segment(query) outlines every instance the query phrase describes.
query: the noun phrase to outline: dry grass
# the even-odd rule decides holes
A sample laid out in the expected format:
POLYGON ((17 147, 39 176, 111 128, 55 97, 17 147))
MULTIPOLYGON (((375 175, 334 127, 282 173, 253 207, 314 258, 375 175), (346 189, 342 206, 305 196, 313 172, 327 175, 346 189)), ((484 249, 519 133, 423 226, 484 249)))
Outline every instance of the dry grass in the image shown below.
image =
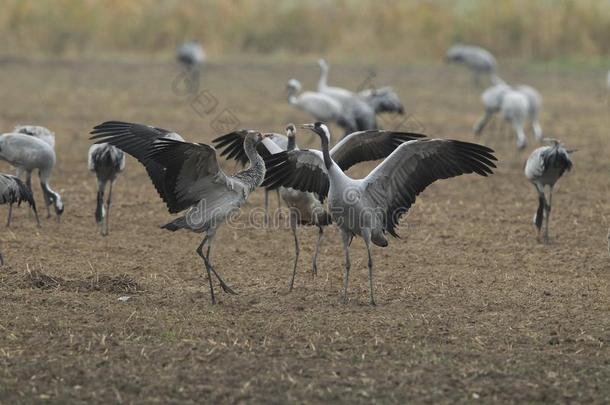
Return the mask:
POLYGON ((610 4, 603 0, 559 0, 553 1, 505 0, 501 1, 471 0, 448 1, 393 0, 311 1, 237 0, 233 1, 205 0, 170 1, 162 0, 0 0, 0 7, 0 52, 22 55, 35 53, 58 54, 81 54, 106 52, 169 53, 182 40, 196 38, 214 53, 234 54, 257 53, 324 54, 362 60, 382 57, 393 61, 410 62, 440 58, 448 46, 455 41, 478 43, 489 48, 502 57, 544 60, 562 58, 607 58, 610 50, 610 4))
MULTIPOLYGON (((610 147, 606 138, 610 114, 601 70, 506 70, 507 79, 536 85, 545 97, 543 129, 577 150, 574 171, 559 182, 553 202, 552 245, 537 244, 531 222, 537 195, 521 173, 525 154, 537 146, 532 139, 527 152, 516 154, 513 138, 490 135, 484 140, 497 150, 500 161, 496 175, 485 179, 472 176, 436 183, 421 194, 399 231, 403 239, 390 241, 389 248, 374 248, 377 308, 367 306, 366 256, 362 240, 353 240, 349 305, 341 305, 342 259, 339 234, 331 226, 321 251, 318 277, 313 281, 308 273, 317 232, 311 228, 301 228, 302 256, 293 293, 286 292, 292 264, 292 241, 289 229, 221 228, 212 258, 219 272, 240 293, 237 297, 218 292, 220 304, 212 308, 202 262, 194 251, 201 235, 165 232, 158 227, 171 219, 140 165, 131 158, 116 185, 110 238, 101 238, 94 225, 95 179, 86 171, 87 134, 94 125, 110 118, 141 122, 177 130, 191 141, 208 142, 217 135, 209 125, 219 110, 229 107, 246 127, 280 131, 287 122, 303 122, 309 118, 287 105, 282 89, 288 77, 298 77, 310 89, 319 73, 314 58, 307 63, 256 61, 240 64, 218 61, 205 70, 202 83, 219 99, 216 112, 202 117, 170 89, 177 70, 173 64, 134 59, 129 62, 77 61, 4 62, 0 71, 0 129, 27 122, 45 125, 56 131, 59 162, 50 184, 63 192, 66 209, 61 225, 48 219, 39 230, 25 207, 16 210, 13 229, 0 235, 6 265, 0 269, 0 403, 29 403, 46 400, 52 403, 289 403, 450 403, 474 401, 514 403, 610 403, 610 266, 606 236, 610 220, 608 182, 610 147), (82 289, 63 287, 70 281, 96 286, 95 274, 118 280, 126 274, 140 286, 126 303, 117 299, 124 292, 105 287, 82 289), (32 288, 32 282, 49 288, 32 288)), ((479 89, 473 89, 470 75, 460 68, 437 65, 404 68, 387 64, 379 67, 375 83, 393 85, 404 100, 413 123, 430 135, 475 141, 470 129, 480 113, 479 89)), ((366 76, 366 66, 334 64, 332 84, 355 88, 366 76)), ((245 211, 262 207, 262 192, 253 193, 245 211)), ((372 167, 368 163, 350 171, 356 177, 372 167)), ((300 145, 312 145, 312 138, 303 134, 300 145)), ((0 162, 0 172, 11 170, 0 162)))

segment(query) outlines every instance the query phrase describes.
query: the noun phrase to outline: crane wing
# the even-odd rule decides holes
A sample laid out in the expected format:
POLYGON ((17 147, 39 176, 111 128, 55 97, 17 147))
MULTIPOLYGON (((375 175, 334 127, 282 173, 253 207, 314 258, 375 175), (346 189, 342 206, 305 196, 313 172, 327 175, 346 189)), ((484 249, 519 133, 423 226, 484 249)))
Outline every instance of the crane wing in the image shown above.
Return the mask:
POLYGON ((322 153, 316 150, 294 150, 290 151, 284 151, 273 154, 265 158, 266 172, 266 176, 262 185, 270 190, 281 186, 286 187, 290 187, 298 190, 316 193, 322 201, 328 193, 329 187, 329 183, 328 174, 324 165, 322 153))
POLYGON ((177 204, 169 209, 173 212, 179 212, 192 206, 204 199, 208 208, 221 204, 224 196, 234 188, 231 179, 223 172, 218 164, 216 151, 211 145, 190 143, 167 138, 163 138, 155 142, 148 151, 146 157, 156 162, 166 169, 165 178, 166 192, 171 194, 172 198, 177 204))
POLYGON ((371 172, 363 181, 364 193, 376 206, 382 208, 385 214, 384 224, 386 229, 392 236, 399 237, 394 230, 400 218, 410 207, 415 201, 418 194, 436 180, 449 178, 469 173, 476 173, 482 176, 486 176, 493 173, 491 169, 496 167, 493 161, 497 160, 493 154, 493 150, 480 145, 454 140, 432 139, 424 139, 403 143, 386 159, 371 172))
POLYGON ((96 140, 98 144, 106 142, 120 149, 134 157, 145 167, 150 178, 158 193, 166 204, 170 212, 174 213, 178 204, 170 190, 166 190, 165 181, 165 168, 161 165, 147 156, 150 148, 158 139, 170 137, 177 139, 182 139, 179 135, 168 130, 151 126, 139 124, 117 121, 108 121, 94 127, 91 133, 92 137, 90 139, 96 140))
MULTIPOLYGON (((244 149, 244 141, 249 130, 245 129, 241 129, 221 136, 212 140, 215 148, 220 152, 220 156, 224 157, 228 160, 235 160, 245 167, 249 160, 244 149)), ((286 150, 288 140, 287 136, 280 134, 273 133, 268 135, 272 142, 273 142, 282 150, 286 150)), ((270 154, 269 150, 261 144, 256 149, 263 158, 270 154)))
POLYGON ((388 156, 399 146, 405 142, 426 137, 425 135, 416 133, 385 131, 386 130, 369 130, 351 133, 340 141, 330 150, 330 154, 333 159, 343 171, 360 162, 382 159, 388 156))

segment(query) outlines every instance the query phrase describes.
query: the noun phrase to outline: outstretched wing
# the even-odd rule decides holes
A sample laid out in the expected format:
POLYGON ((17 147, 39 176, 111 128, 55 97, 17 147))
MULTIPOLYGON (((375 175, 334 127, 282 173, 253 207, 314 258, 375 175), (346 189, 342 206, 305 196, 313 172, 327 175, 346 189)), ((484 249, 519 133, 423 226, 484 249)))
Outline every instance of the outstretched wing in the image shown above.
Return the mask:
POLYGON ((163 138, 156 141, 150 148, 146 156, 166 169, 165 176, 165 190, 175 202, 174 206, 170 207, 170 212, 177 212, 187 209, 202 200, 206 200, 206 209, 222 205, 223 199, 232 188, 231 181, 219 166, 215 149, 209 145, 189 143, 167 138, 163 138))
POLYGON ((159 139, 164 138, 183 139, 177 134, 165 129, 139 124, 116 121, 107 121, 95 127, 91 132, 92 137, 90 139, 96 140, 98 144, 106 142, 120 149, 134 157, 145 167, 150 178, 157 191, 171 212, 179 212, 174 210, 177 205, 177 201, 173 198, 173 194, 165 189, 165 168, 154 160, 150 159, 147 155, 152 145, 159 139))
MULTIPOLYGON (((244 141, 249 130, 245 129, 241 129, 221 136, 213 140, 214 147, 220 152, 220 156, 224 157, 228 160, 237 160, 242 166, 246 166, 249 161, 244 148, 244 141)), ((288 142, 288 138, 284 135, 280 134, 272 133, 267 136, 282 150, 286 150, 288 142)), ((263 158, 270 154, 269 150, 261 144, 256 149, 263 158)))
POLYGON ((293 150, 279 152, 264 158, 266 167, 266 176, 262 186, 272 190, 281 186, 294 188, 298 190, 316 193, 322 200, 327 196, 329 188, 329 182, 328 175, 323 161, 322 152, 315 150, 293 150))
POLYGON ((368 130, 364 131, 355 132, 346 136, 333 147, 330 152, 332 158, 343 171, 360 162, 382 159, 388 156, 399 146, 405 142, 426 137, 426 135, 416 133, 388 131, 382 130, 368 130))
POLYGON ((392 236, 399 237, 394 230, 400 218, 410 207, 415 201, 418 194, 436 180, 449 178, 469 173, 476 173, 482 176, 486 176, 493 173, 491 169, 496 167, 493 161, 497 160, 493 154, 493 150, 480 145, 454 140, 432 139, 425 139, 405 143, 401 145, 384 161, 367 176, 363 181, 365 195, 378 207, 382 208, 385 213, 385 228, 392 236))

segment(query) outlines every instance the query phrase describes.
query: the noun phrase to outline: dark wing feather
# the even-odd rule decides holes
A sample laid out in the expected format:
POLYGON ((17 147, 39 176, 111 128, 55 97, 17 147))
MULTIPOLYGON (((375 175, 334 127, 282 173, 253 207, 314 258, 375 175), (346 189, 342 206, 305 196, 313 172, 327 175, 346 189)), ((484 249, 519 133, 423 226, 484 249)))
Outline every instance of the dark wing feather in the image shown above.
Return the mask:
POLYGON ((425 139, 402 144, 383 162, 364 179, 365 187, 365 192, 375 206, 383 208, 385 215, 385 228, 391 235, 398 237, 395 228, 400 218, 410 207, 415 201, 418 194, 434 181, 470 173, 476 173, 482 176, 486 176, 493 173, 491 169, 496 167, 492 161, 496 161, 493 150, 480 145, 455 140, 425 139))
POLYGON ((25 201, 31 206, 34 211, 36 211, 36 206, 32 192, 22 180, 15 176, 4 174, 0 174, 0 204, 21 204, 21 202, 25 201))
POLYGON ((163 138, 156 141, 150 148, 145 158, 153 160, 166 169, 165 178, 165 192, 169 194, 176 204, 170 207, 170 212, 175 213, 186 209, 205 199, 207 205, 211 206, 212 202, 220 202, 225 194, 230 190, 228 177, 220 168, 217 159, 216 150, 209 145, 184 142, 172 139, 163 138))
MULTIPOLYGON (((220 152, 220 156, 224 157, 228 160, 236 160, 243 166, 247 165, 249 161, 244 149, 244 141, 249 130, 245 129, 243 129, 223 135, 213 140, 214 147, 220 152)), ((274 134, 269 134, 271 140, 283 150, 286 150, 287 141, 287 137, 284 135, 272 133, 274 134)), ((261 143, 257 148, 258 153, 264 158, 270 154, 269 150, 261 143)))
POLYGON ((171 131, 146 125, 115 121, 108 121, 96 126, 91 132, 91 139, 98 141, 95 143, 102 143, 106 142, 122 150, 137 159, 146 169, 158 193, 171 211, 173 207, 178 203, 173 199, 172 193, 168 193, 165 188, 165 168, 147 156, 148 151, 155 141, 168 135, 171 131))
POLYGON ((329 187, 329 182, 328 175, 323 160, 321 152, 314 150, 295 150, 276 153, 264 158, 266 167, 266 176, 262 186, 272 189, 280 187, 290 187, 298 190, 315 193, 323 200, 328 193, 329 187))
POLYGON ((399 146, 405 142, 426 137, 426 135, 416 133, 387 131, 383 130, 369 130, 365 131, 355 132, 345 137, 332 148, 330 152, 331 156, 343 171, 360 162, 382 159, 388 156, 399 146))

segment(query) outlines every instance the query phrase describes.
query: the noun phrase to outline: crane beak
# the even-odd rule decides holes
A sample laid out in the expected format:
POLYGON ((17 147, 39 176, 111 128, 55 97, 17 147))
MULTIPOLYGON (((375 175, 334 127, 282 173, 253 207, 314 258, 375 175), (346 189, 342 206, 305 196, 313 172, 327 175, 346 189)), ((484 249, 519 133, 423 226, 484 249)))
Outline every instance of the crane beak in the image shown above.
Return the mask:
POLYGON ((312 130, 315 128, 314 124, 300 124, 302 125, 298 125, 295 127, 300 128, 312 130))

